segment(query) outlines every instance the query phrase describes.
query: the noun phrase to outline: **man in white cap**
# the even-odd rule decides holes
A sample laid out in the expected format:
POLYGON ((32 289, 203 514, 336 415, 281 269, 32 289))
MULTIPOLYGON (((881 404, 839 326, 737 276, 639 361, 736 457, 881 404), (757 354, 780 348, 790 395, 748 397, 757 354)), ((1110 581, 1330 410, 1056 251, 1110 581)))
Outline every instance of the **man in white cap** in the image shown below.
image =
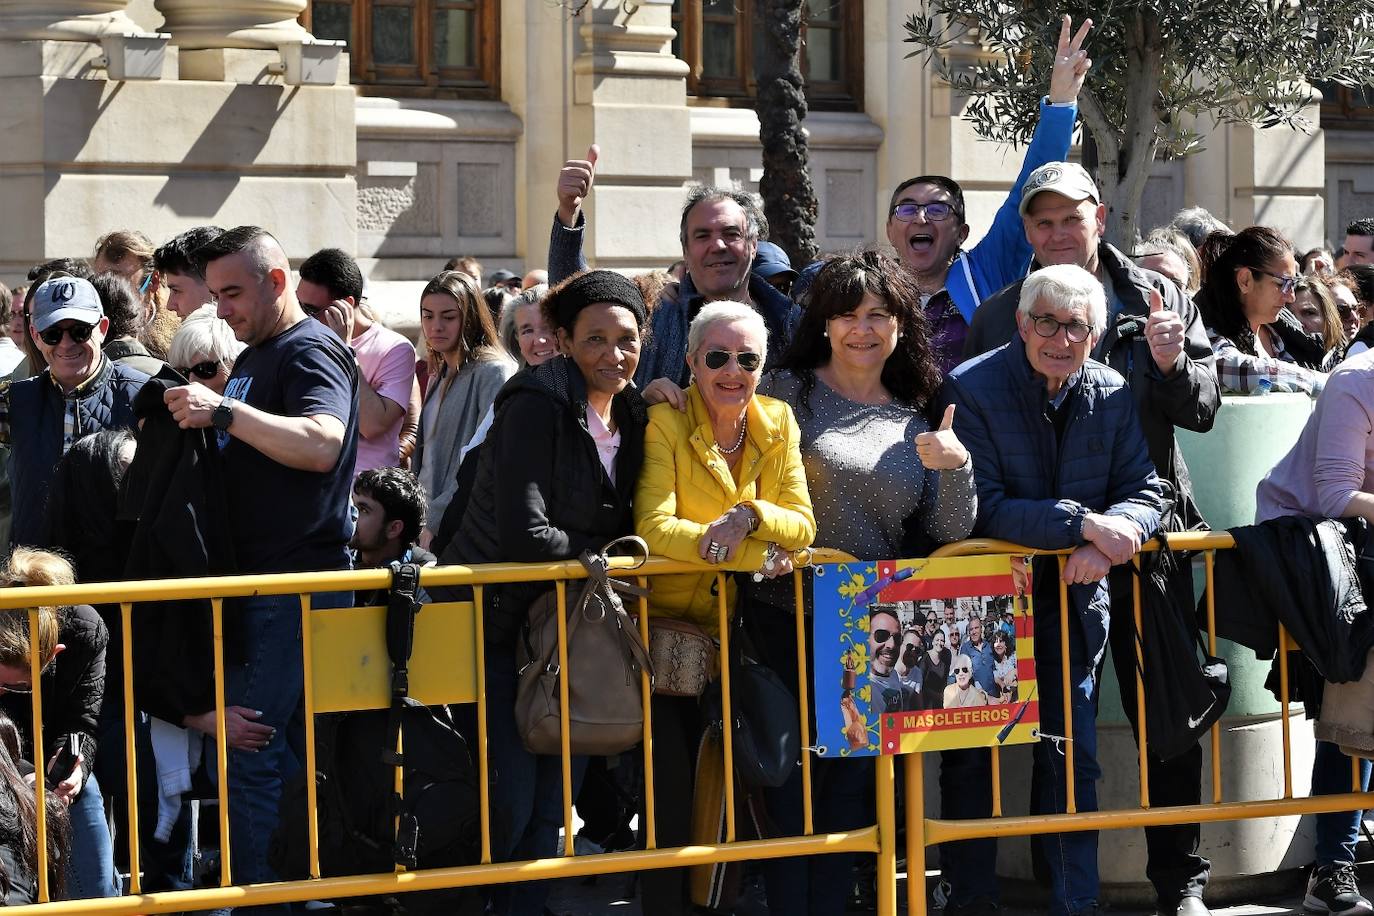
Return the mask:
POLYGON ((110 361, 101 350, 109 324, 94 286, 84 279, 63 275, 46 280, 35 290, 31 305, 31 336, 49 366, 39 374, 21 381, 0 382, 0 444, 10 445, 9 470, 14 501, 10 545, 47 546, 46 504, 49 486, 58 462, 77 439, 102 430, 135 426, 133 399, 149 376, 142 372, 110 361))
MULTIPOLYGON (((1074 264, 1097 276, 1107 294, 1107 323, 1089 355, 1124 375, 1133 396, 1150 455, 1160 477, 1171 485, 1173 530, 1191 529, 1206 524, 1193 500, 1187 469, 1174 437, 1175 425, 1201 433, 1210 430, 1221 399, 1214 367, 1215 358, 1197 308, 1172 280, 1135 265, 1129 257, 1103 240, 1107 212, 1091 175, 1078 163, 1051 162, 1035 170, 1027 180, 1020 204, 1024 229, 1035 255, 1032 272, 1051 265, 1074 264)), ((1200 830, 1195 824, 1147 828, 1147 875, 1155 886, 1162 913, 1200 916, 1208 912, 1200 899, 1209 875, 1209 862, 1198 854, 1200 830)), ((1130 571, 1118 565, 1110 576, 1111 600, 1110 646, 1127 717, 1136 725, 1136 652, 1130 571)), ((1016 312, 1024 281, 1018 281, 986 300, 975 315, 966 343, 965 357, 973 357, 1003 345, 1017 336, 1016 312)), ((1155 805, 1197 804, 1200 800, 1201 748, 1197 747, 1168 761, 1150 760, 1149 795, 1155 805)), ((1180 575, 1192 576, 1185 565, 1180 575)))

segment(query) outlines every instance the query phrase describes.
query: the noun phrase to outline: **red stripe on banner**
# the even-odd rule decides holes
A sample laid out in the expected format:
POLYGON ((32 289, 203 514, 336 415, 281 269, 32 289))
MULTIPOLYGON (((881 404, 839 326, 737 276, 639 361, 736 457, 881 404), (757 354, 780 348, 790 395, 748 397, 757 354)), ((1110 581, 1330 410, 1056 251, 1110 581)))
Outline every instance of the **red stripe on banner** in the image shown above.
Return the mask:
POLYGON ((1011 594, 1013 590, 1011 576, 999 575, 921 579, 913 578, 890 585, 879 593, 878 600, 884 603, 898 601, 908 601, 935 598, 951 599, 965 597, 1002 596, 1011 594))
POLYGON ((1018 657, 1017 662, 1017 673, 1018 681, 1024 682, 1035 679, 1035 670, 1033 658, 1018 657))
MULTIPOLYGON (((905 713, 884 714, 882 733, 884 738, 903 734, 961 730, 976 728, 1002 728, 1021 710, 1021 702, 995 706, 969 707, 946 710, 929 710, 905 713), (1006 716, 990 717, 984 720, 967 716, 961 721, 960 714, 976 713, 981 710, 1008 711, 1006 716), (887 729, 886 722, 890 715, 896 718, 895 728, 887 729), (934 716, 934 721, 927 725, 920 721, 927 716, 934 716), (908 728, 908 719, 913 723, 908 728)), ((1017 722, 1018 726, 1039 723, 1038 700, 1031 700, 1026 706, 1026 710, 1017 722)))

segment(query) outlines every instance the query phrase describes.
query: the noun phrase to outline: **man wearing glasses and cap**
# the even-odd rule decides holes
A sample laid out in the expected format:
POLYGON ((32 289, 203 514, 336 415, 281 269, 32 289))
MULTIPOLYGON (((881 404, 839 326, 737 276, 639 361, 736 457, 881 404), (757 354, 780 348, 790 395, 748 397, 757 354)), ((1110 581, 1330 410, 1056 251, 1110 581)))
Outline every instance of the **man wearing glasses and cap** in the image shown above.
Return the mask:
POLYGON ((10 545, 46 546, 48 540, 46 510, 48 489, 58 462, 76 440, 94 432, 136 425, 132 402, 148 377, 145 373, 110 361, 101 350, 109 326, 96 289, 85 279, 62 275, 49 278, 35 290, 30 308, 32 337, 48 366, 35 376, 19 381, 0 383, 0 443, 10 446, 9 468, 14 507, 10 545))
MULTIPOLYGON (((1095 275, 1105 289, 1108 315, 1104 332, 1097 336, 1090 355, 1123 375, 1133 396, 1153 464, 1172 491, 1170 531, 1206 527, 1193 498, 1189 475, 1174 435, 1175 426, 1203 433, 1210 429, 1221 400, 1214 353, 1196 305, 1171 280, 1134 264, 1125 254, 1103 240, 1107 213, 1092 177, 1077 163, 1052 162, 1036 170, 1027 181, 1020 205, 1025 233, 1036 255, 1033 270, 1051 265, 1074 264, 1095 275)), ((1200 897, 1209 875, 1209 862, 1198 855, 1200 828, 1195 824, 1145 828, 1149 858, 1147 870, 1166 913, 1202 913, 1200 897)), ((1135 694, 1136 649, 1130 571, 1120 566, 1111 575, 1112 605, 1122 611, 1112 615, 1110 643, 1124 710, 1134 729, 1137 709, 1135 694)), ((1198 746, 1168 761, 1151 759, 1148 788, 1153 803, 1161 805, 1199 804, 1201 798, 1202 749, 1198 746)), ((1015 283, 988 299, 975 317, 965 346, 969 358, 1004 344, 1017 336, 1017 308, 1022 296, 1022 282, 1015 283)), ((1191 587, 1191 574, 1186 565, 1178 570, 1191 587)))

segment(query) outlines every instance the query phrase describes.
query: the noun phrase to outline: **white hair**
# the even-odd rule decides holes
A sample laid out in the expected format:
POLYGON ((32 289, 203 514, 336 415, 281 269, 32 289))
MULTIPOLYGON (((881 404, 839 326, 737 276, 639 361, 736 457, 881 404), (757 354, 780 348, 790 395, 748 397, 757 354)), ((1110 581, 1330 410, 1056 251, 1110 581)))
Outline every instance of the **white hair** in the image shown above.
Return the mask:
POLYGON ((1093 274, 1074 264, 1063 264, 1041 268, 1028 276, 1022 286, 1017 312, 1019 316, 1029 316, 1036 303, 1042 300, 1049 308, 1064 309, 1084 308, 1087 313, 1087 321, 1099 337, 1105 329, 1107 308, 1105 292, 1102 285, 1093 274))
POLYGON ((169 347, 168 360, 172 366, 188 366, 200 355, 223 364, 227 367, 232 367, 239 354, 246 348, 246 344, 238 341, 228 323, 217 317, 215 305, 204 305, 185 318, 175 334, 169 347))
POLYGON ((734 324, 743 324, 756 334, 759 345, 758 356, 766 361, 768 332, 766 325, 761 315, 751 306, 741 302, 725 300, 712 302, 703 306, 691 323, 688 334, 687 349, 688 355, 694 354, 698 349, 709 327, 717 323, 734 324))

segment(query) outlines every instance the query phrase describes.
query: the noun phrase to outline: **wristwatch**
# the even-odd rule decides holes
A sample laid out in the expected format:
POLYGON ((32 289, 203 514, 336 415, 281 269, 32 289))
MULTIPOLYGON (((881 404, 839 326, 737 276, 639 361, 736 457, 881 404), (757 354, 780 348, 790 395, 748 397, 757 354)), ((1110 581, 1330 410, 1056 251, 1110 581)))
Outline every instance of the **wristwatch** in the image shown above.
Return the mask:
POLYGON ((233 421, 233 409, 234 399, 225 397, 212 412, 211 423, 214 429, 221 432, 227 431, 233 421))

